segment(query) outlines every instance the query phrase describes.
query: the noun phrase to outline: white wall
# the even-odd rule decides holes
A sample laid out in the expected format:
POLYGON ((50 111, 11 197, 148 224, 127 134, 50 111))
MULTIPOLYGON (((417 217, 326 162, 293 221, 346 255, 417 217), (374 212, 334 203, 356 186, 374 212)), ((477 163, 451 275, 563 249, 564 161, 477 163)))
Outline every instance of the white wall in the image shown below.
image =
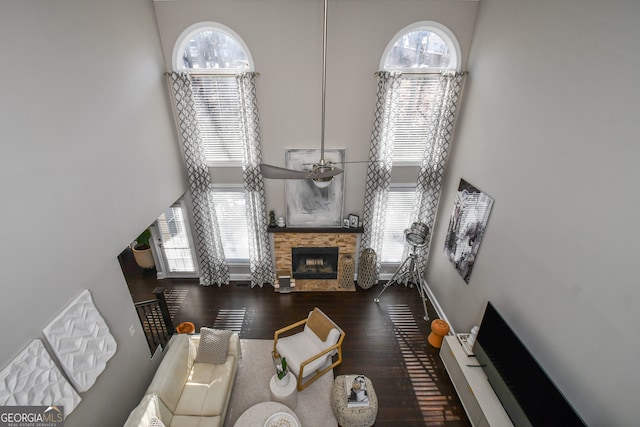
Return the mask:
POLYGON ((0 190, 4 203, 0 219, 3 228, 0 249, 2 296, 0 300, 0 367, 6 364, 34 338, 42 338, 41 329, 83 289, 89 289, 118 344, 118 350, 92 389, 82 395, 82 403, 65 421, 68 427, 93 425, 120 426, 148 384, 158 360, 152 360, 116 257, 126 245, 186 190, 163 75, 164 67, 152 2, 148 0, 87 1, 79 0, 33 1, 0 1, 0 48, 3 58, 0 74, 0 130, 0 190), (133 337, 127 332, 133 323, 137 331, 133 337))
MULTIPOLYGON (((469 65, 470 74, 434 235, 427 279, 456 330, 463 331, 478 323, 487 299, 494 302, 590 426, 634 425, 640 375, 634 364, 640 349, 637 280, 634 268, 640 203, 632 184, 640 178, 637 109, 639 87, 635 80, 640 61, 637 55, 639 4, 631 0, 579 2, 482 0, 469 65), (461 176, 496 199, 470 284, 465 285, 441 252, 455 190, 461 176)), ((41 328, 83 289, 89 288, 118 343, 118 352, 67 422, 67 426, 120 425, 150 380, 156 362, 150 359, 115 255, 186 189, 162 74, 169 66, 174 40, 185 27, 199 20, 217 20, 238 32, 249 45, 261 76, 258 81, 264 161, 282 165, 285 148, 318 147, 320 131, 321 3, 316 1, 194 0, 155 3, 165 59, 163 63, 151 1, 42 1, 0 2, 0 45, 3 56, 0 113, 0 191, 5 201, 0 262, 2 281, 0 363, 4 365, 32 339, 41 337, 41 328), (136 336, 128 336, 129 324, 137 325, 136 336)), ((330 4, 327 110, 327 148, 347 148, 348 159, 367 158, 376 85, 373 75, 385 45, 399 29, 417 20, 438 20, 451 28, 468 54, 477 2, 401 0, 385 1, 347 0, 330 4)), ((347 169, 346 212, 361 213, 365 170, 354 164, 347 169)), ((283 183, 267 182, 267 207, 284 214, 283 183)))
MULTIPOLYGON (((247 0, 243 1, 225 0, 184 0, 179 1, 157 1, 155 5, 167 70, 171 69, 171 55, 177 38, 184 29, 197 22, 214 21, 228 26, 241 36, 250 49, 258 72, 257 86, 264 162, 284 167, 285 148, 320 148, 323 2, 319 0, 247 0)), ((459 40, 465 58, 469 49, 478 2, 430 0, 406 0, 384 1, 359 0, 333 1, 329 1, 327 62, 326 127, 325 148, 345 148, 347 160, 367 160, 373 123, 377 81, 374 75, 385 47, 395 34, 409 24, 423 20, 436 20, 449 27, 459 40)), ((366 171, 366 164, 349 164, 344 171, 346 179, 344 213, 362 214, 366 171)), ((285 215, 284 182, 279 180, 265 180, 267 209, 275 210, 278 217, 285 215)), ((216 182, 242 179, 239 173, 212 171, 216 182)))
POLYGON ((427 279, 456 330, 466 331, 479 322, 487 299, 494 303, 590 426, 636 426, 640 375, 636 365, 640 343, 637 328, 640 322, 638 275, 636 269, 640 199, 634 185, 640 178, 640 156, 638 108, 640 58, 636 52, 640 38, 640 3, 633 1, 535 1, 481 0, 469 62, 470 75, 439 212, 427 279), (465 284, 441 252, 456 189, 461 177, 496 199, 469 284, 465 284))

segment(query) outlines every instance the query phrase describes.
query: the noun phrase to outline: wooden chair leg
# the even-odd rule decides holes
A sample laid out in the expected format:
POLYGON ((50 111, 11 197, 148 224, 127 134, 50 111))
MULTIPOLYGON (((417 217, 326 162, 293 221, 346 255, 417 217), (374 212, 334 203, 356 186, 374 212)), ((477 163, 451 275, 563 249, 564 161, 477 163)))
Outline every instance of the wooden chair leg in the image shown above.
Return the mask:
POLYGON ((341 363, 341 357, 336 362, 334 362, 329 366, 325 368, 321 371, 316 371, 314 375, 307 381, 303 383, 302 380, 302 376, 299 376, 297 386, 298 392, 303 390, 325 374, 341 363))

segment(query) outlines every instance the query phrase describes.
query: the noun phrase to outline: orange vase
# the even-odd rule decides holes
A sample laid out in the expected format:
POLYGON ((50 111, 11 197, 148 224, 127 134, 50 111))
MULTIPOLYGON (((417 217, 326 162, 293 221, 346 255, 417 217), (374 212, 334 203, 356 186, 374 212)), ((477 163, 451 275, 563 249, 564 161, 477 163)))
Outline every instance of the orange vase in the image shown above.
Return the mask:
POLYGON ((181 333, 187 334, 191 334, 194 333, 195 329, 195 325, 191 322, 181 322, 176 328, 176 332, 181 333))
POLYGON ((439 319, 434 319, 431 324, 431 331, 432 331, 428 337, 428 341, 433 347, 438 348, 442 347, 442 342, 444 338, 449 332, 450 328, 447 322, 443 320, 439 319))

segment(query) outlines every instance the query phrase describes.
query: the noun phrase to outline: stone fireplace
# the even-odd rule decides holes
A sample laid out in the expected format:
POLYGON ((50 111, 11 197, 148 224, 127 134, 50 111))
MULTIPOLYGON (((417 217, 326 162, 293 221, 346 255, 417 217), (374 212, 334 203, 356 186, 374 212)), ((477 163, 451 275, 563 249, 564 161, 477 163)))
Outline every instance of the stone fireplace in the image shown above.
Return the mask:
POLYGON ((279 275, 283 274, 288 275, 295 279, 295 290, 300 291, 355 291, 355 285, 345 288, 340 286, 341 273, 340 264, 340 258, 348 255, 356 259, 358 239, 358 235, 363 230, 359 228, 354 229, 326 228, 270 228, 273 238, 276 269, 279 275), (335 272, 332 278, 324 277, 296 277, 296 273, 293 267, 294 262, 299 265, 299 259, 293 260, 293 248, 304 256, 304 269, 318 274, 321 270, 327 270, 327 264, 335 263, 335 272), (330 261, 327 254, 319 254, 309 257, 305 256, 315 251, 330 248, 333 253, 337 252, 330 261))

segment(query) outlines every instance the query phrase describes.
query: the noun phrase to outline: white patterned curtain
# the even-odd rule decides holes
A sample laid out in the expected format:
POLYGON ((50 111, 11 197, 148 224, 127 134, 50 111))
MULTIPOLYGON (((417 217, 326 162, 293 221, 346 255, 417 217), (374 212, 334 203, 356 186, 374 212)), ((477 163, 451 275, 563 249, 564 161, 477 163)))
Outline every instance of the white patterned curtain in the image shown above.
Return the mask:
POLYGON ((200 270, 200 284, 205 286, 229 284, 229 273, 220 236, 215 208, 210 196, 212 192, 211 181, 203 150, 193 98, 191 79, 190 74, 172 72, 170 77, 175 103, 176 118, 181 138, 188 178, 189 188, 192 200, 194 221, 200 270))
MULTIPOLYGON (((464 80, 467 73, 463 72, 445 71, 439 77, 438 87, 430 113, 430 122, 424 154, 417 180, 414 203, 410 223, 419 222, 426 224, 429 228, 428 241, 430 239, 434 224, 448 155, 455 124, 455 119, 464 80)), ((429 253, 429 244, 419 250, 422 256, 418 257, 418 267, 421 272, 425 271, 429 253)), ((406 244, 404 258, 408 255, 409 248, 406 244)))
POLYGON ((374 127, 372 133, 366 183, 363 218, 364 230, 361 243, 361 252, 369 248, 374 250, 377 255, 376 260, 376 267, 374 283, 376 283, 380 268, 380 261, 386 217, 386 204, 390 185, 396 120, 400 73, 394 72, 380 71, 378 75, 378 86, 374 127))
POLYGON ((261 148, 255 84, 256 72, 239 73, 236 77, 238 85, 240 103, 241 131, 243 150, 243 176, 248 225, 251 287, 258 286, 262 287, 264 283, 275 284, 275 273, 268 234, 268 221, 266 209, 264 183, 259 167, 261 160, 261 148))

